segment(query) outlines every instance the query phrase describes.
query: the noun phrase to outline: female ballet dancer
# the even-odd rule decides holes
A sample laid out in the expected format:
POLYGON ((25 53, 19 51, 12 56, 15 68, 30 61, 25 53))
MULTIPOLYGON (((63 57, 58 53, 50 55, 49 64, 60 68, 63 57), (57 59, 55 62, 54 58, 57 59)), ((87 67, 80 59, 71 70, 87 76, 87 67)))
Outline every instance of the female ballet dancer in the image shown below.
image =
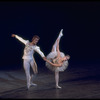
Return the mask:
POLYGON ((59 35, 52 48, 52 50, 47 56, 45 60, 46 62, 46 67, 50 69, 50 70, 55 72, 55 76, 56 88, 62 88, 58 85, 59 81, 59 73, 60 71, 64 71, 68 66, 68 61, 70 58, 70 56, 69 55, 65 55, 62 51, 61 53, 59 49, 59 44, 60 40, 63 35, 62 31, 64 30, 62 29, 59 34, 59 35))

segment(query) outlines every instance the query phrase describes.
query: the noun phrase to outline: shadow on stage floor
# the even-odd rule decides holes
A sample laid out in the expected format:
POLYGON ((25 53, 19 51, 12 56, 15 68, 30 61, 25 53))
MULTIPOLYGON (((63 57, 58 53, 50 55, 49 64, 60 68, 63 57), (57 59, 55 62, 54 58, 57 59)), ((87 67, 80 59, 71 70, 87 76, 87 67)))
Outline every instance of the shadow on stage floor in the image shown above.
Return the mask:
POLYGON ((35 79, 34 78, 34 83, 38 84, 37 85, 32 87, 28 90, 27 91, 26 83, 26 79, 25 74, 23 69, 13 70, 1 70, 0 73, 0 98, 13 98, 28 99, 32 98, 49 99, 47 98, 54 99, 58 98, 61 99, 65 99, 63 98, 70 99, 87 98, 91 99, 92 98, 96 98, 94 99, 100 98, 100 65, 83 65, 83 66, 78 65, 78 68, 77 65, 71 65, 73 66, 69 66, 68 69, 63 72, 60 72, 60 80, 59 85, 63 88, 59 89, 56 89, 55 86, 54 73, 50 71, 46 68, 44 67, 38 68, 39 72, 35 79))

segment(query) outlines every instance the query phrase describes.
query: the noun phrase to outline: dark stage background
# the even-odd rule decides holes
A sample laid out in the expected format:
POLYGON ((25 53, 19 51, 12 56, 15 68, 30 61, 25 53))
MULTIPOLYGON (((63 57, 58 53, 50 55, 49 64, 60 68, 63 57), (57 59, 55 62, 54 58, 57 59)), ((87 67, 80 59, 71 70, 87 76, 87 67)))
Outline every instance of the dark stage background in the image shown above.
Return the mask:
MULTIPOLYGON (((0 69, 14 69, 14 68, 18 69, 22 68, 22 57, 23 53, 24 45, 16 39, 11 37, 12 32, 13 33, 18 35, 25 39, 31 40, 34 34, 36 34, 40 36, 40 40, 38 44, 46 56, 51 50, 52 46, 56 39, 61 29, 64 29, 63 34, 65 35, 61 38, 60 45, 60 50, 66 54, 68 54, 72 57, 69 61, 70 65, 69 66, 76 64, 84 65, 85 64, 99 64, 100 62, 100 10, 100 2, 90 1, 84 2, 86 1, 80 1, 82 2, 76 1, 71 1, 73 2, 66 1, 60 2, 62 1, 50 2, 52 1, 45 2, 47 1, 40 1, 36 2, 36 1, 31 2, 33 1, 27 2, 29 1, 17 2, 13 2, 8 1, 4 2, 0 2, 0 42, 1 46, 0 51, 0 69)), ((45 63, 37 53, 34 54, 34 55, 39 67, 44 67, 45 63)))

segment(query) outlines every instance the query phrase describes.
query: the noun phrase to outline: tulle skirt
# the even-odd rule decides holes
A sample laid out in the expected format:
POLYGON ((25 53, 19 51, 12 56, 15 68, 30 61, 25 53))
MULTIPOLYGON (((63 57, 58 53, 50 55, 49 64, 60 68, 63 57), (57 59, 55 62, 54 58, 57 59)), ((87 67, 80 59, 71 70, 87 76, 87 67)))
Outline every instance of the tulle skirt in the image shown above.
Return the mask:
MULTIPOLYGON (((63 65, 59 67, 52 66, 52 65, 47 62, 45 63, 46 67, 52 71, 61 71, 61 72, 65 70, 66 68, 67 70, 68 65, 68 61, 64 61, 63 65)), ((53 59, 57 56, 57 52, 50 52, 47 56, 47 58, 50 62, 52 58, 53 59)), ((62 52, 60 52, 61 57, 64 57, 66 55, 62 52)))

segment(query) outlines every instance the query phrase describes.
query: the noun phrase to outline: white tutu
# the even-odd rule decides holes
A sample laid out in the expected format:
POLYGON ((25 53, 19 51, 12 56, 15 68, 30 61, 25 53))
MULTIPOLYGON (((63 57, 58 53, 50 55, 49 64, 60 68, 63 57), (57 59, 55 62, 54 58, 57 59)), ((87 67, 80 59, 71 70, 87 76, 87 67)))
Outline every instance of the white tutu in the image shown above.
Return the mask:
MULTIPOLYGON (((65 71, 63 70, 67 69, 68 65, 68 61, 64 61, 63 65, 61 67, 57 67, 53 66, 47 62, 46 63, 46 67, 50 69, 52 71, 65 71)), ((51 52, 47 55, 47 59, 52 62, 51 59, 55 58, 57 56, 57 52, 51 52)), ((66 55, 62 52, 60 52, 61 57, 64 57, 66 55)))

